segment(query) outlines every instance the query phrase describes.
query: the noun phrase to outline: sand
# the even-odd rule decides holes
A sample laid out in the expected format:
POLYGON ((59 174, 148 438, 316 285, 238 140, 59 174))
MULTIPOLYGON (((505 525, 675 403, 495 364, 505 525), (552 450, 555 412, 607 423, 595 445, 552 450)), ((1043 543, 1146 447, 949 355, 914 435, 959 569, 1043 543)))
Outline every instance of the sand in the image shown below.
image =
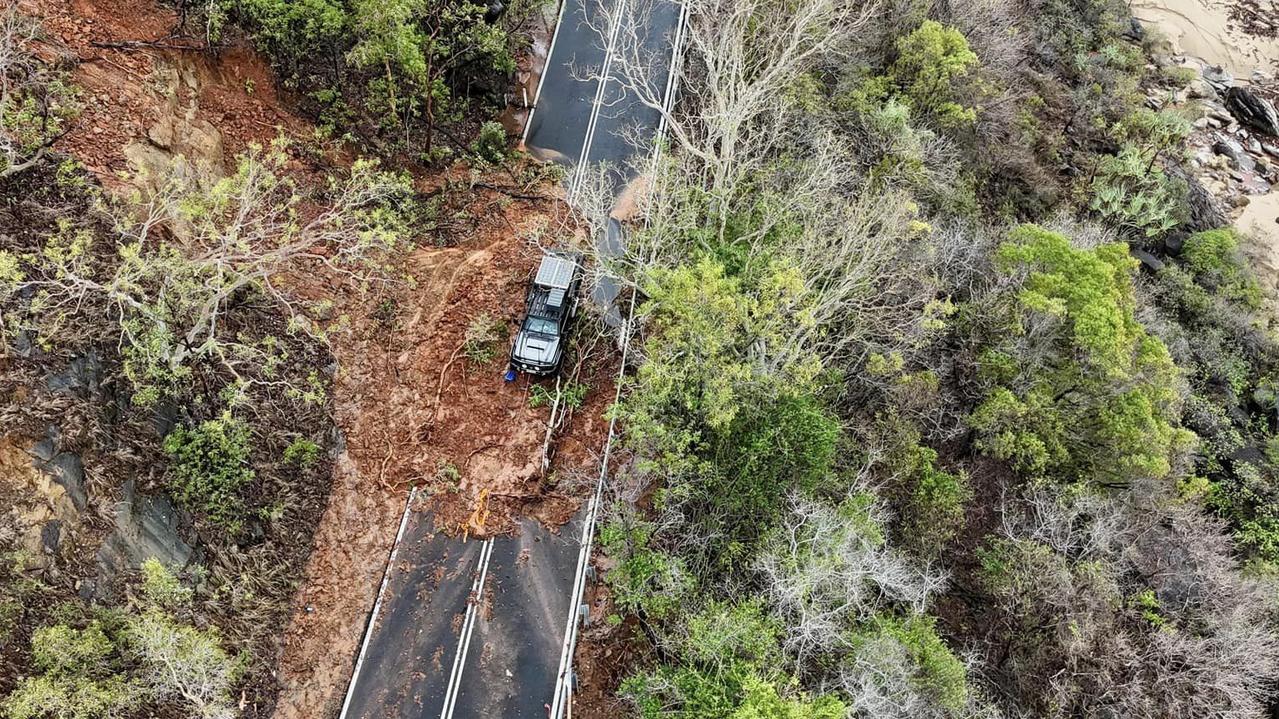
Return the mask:
MULTIPOLYGON (((1272 73, 1279 58, 1279 39, 1258 37, 1248 34, 1229 19, 1232 2, 1216 0, 1133 0, 1131 7, 1134 16, 1147 26, 1159 29, 1172 44, 1174 53, 1190 55, 1221 65, 1241 81, 1248 81, 1255 69, 1272 73)), ((1273 0, 1261 0, 1261 5, 1273 7, 1273 0)))

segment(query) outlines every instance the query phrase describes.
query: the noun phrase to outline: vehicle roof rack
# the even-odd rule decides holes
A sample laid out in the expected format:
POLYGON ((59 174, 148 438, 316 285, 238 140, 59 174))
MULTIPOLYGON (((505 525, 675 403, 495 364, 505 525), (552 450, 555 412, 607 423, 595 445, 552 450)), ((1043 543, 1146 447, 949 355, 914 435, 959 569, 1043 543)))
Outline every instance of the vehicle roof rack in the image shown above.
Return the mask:
POLYGON ((550 288, 564 290, 568 289, 574 274, 575 263, 572 259, 549 254, 543 257, 534 281, 538 285, 550 288))

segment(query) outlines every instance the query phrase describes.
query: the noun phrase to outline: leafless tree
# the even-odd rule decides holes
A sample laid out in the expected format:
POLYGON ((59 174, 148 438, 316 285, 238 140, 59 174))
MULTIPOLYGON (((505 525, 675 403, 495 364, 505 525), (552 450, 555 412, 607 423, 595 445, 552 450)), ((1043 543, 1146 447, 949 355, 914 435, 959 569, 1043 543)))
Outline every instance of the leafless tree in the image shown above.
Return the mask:
POLYGON ((238 714, 231 702, 230 691, 235 679, 236 663, 221 647, 214 637, 189 626, 180 625, 153 609, 130 621, 128 625, 130 645, 142 661, 141 677, 155 697, 177 701, 190 711, 193 719, 234 719, 238 714))
POLYGON ((1230 556, 1229 542, 1218 523, 1204 515, 1194 503, 1178 500, 1152 481, 1122 494, 1069 494, 1042 488, 1007 503, 1002 526, 1008 563, 992 603, 1006 620, 988 624, 989 656, 1002 666, 993 678, 1011 708, 1047 710, 1047 716, 1145 716, 1240 719, 1265 717, 1265 697, 1279 679, 1279 638, 1273 601, 1275 586, 1243 577, 1230 556))
POLYGON ((894 606, 915 613, 923 612, 932 596, 945 588, 946 576, 933 568, 918 566, 885 544, 882 532, 886 522, 884 507, 863 494, 842 508, 801 497, 792 498, 791 515, 780 526, 756 564, 768 602, 786 619, 784 647, 802 665, 818 655, 849 651, 849 629, 894 606))
POLYGON ((116 257, 107 263, 93 247, 104 239, 72 223, 47 240, 40 256, 21 260, 0 251, 0 267, 11 266, 16 272, 0 273, 0 295, 15 311, 7 313, 5 330, 12 336, 21 330, 51 342, 64 327, 92 308, 103 308, 117 320, 120 346, 133 369, 135 384, 185 376, 192 361, 202 358, 221 365, 240 383, 271 382, 259 369, 274 361, 272 342, 251 341, 228 329, 227 315, 245 293, 263 297, 285 312, 292 330, 323 340, 326 327, 316 322, 316 306, 297 290, 299 271, 359 285, 392 276, 380 263, 396 245, 403 224, 390 205, 410 191, 405 179, 378 171, 374 165, 359 161, 345 180, 333 180, 323 204, 308 204, 299 189, 282 173, 286 157, 279 147, 269 150, 254 148, 241 158, 236 174, 216 182, 192 173, 175 173, 155 191, 107 212, 114 218, 116 257))

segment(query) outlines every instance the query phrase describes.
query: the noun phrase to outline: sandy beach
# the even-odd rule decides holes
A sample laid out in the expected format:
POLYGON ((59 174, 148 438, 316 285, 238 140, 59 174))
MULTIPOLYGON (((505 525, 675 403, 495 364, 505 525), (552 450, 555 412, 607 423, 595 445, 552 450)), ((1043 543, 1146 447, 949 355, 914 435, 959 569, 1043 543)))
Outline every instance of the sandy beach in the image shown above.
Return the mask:
MULTIPOLYGON (((1254 36, 1248 33, 1229 17, 1235 3, 1229 0, 1135 0, 1130 4, 1134 16, 1148 27, 1154 27, 1161 31, 1172 44, 1174 53, 1191 55, 1221 65, 1241 81, 1247 82, 1255 69, 1273 73, 1279 58, 1279 39, 1254 36)), ((1259 0, 1262 9, 1276 10, 1272 0, 1259 0)))

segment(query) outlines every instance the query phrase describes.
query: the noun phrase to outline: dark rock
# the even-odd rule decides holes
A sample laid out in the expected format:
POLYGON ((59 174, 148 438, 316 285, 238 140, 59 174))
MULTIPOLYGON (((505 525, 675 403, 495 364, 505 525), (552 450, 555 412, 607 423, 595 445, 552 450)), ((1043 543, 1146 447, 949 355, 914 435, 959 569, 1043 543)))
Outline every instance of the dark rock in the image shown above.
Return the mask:
POLYGON ((77 511, 83 512, 87 505, 87 496, 84 486, 84 469, 82 461, 78 455, 67 452, 61 452, 47 462, 37 462, 36 466, 40 469, 50 473, 55 482, 64 488, 77 511))
POLYGON ((1202 71, 1202 77, 1219 91, 1224 91, 1233 85, 1234 79, 1231 73, 1220 66, 1205 66, 1202 71))
POLYGON ((1145 31, 1139 20, 1131 17, 1129 25, 1123 32, 1123 37, 1130 40, 1138 42, 1142 41, 1145 36, 1145 31))
POLYGON ((136 492, 134 480, 125 483, 123 500, 116 507, 115 527, 96 554, 103 585, 111 584, 110 579, 120 573, 139 568, 144 560, 153 557, 170 567, 183 567, 190 561, 194 552, 193 548, 181 538, 178 512, 166 496, 158 495, 142 495, 136 492))
POLYGON ((1171 176, 1179 177, 1185 182, 1187 189, 1188 219, 1183 229, 1191 233, 1219 228, 1227 225, 1227 218, 1218 201, 1201 183, 1198 178, 1189 175, 1180 168, 1175 166, 1167 169, 1171 176))
POLYGON ((85 476, 83 462, 77 454, 60 450, 61 433, 56 426, 48 426, 45 438, 33 444, 30 452, 33 457, 33 465, 36 469, 49 474, 56 483, 63 487, 76 510, 80 512, 84 511, 87 505, 87 494, 84 486, 85 476))
POLYGON ((56 426, 51 425, 46 428, 46 434, 45 438, 34 443, 31 450, 32 455, 38 460, 42 462, 49 462, 58 452, 58 446, 61 436, 60 432, 56 426))
POLYGON ((506 7, 502 0, 491 0, 487 5, 483 20, 490 25, 496 23, 506 11, 506 7))
POLYGON ((74 358, 65 370, 60 373, 50 376, 46 381, 49 390, 57 393, 70 394, 82 397, 87 397, 98 392, 100 388, 102 375, 102 363, 96 352, 90 351, 84 355, 74 358))
POLYGON ((1130 249, 1130 254, 1140 262, 1143 267, 1156 274, 1164 268, 1165 263, 1149 252, 1139 249, 1130 249))
POLYGON ((45 524, 41 529, 41 542, 45 550, 51 554, 56 554, 60 543, 62 522, 57 519, 52 519, 45 524))
POLYGON ((1165 238, 1164 243, 1165 250, 1172 256, 1178 256, 1182 251, 1185 242, 1189 235, 1183 231, 1178 231, 1170 234, 1165 238))
POLYGON ((177 404, 171 401, 166 400, 158 404, 155 409, 152 416, 152 425, 157 434, 162 437, 167 436, 177 424, 179 413, 179 409, 177 404))
POLYGON ((1269 136, 1279 136, 1279 116, 1271 102, 1256 95, 1246 88, 1232 87, 1225 92, 1225 106, 1238 121, 1242 125, 1269 136))
POLYGON ((1231 166, 1241 171, 1250 171, 1255 169, 1255 161, 1238 141, 1228 137, 1220 139, 1212 145, 1212 150, 1216 153, 1226 157, 1230 160, 1231 166))
POLYGON ((1253 446, 1250 446, 1239 449, 1227 456, 1232 463, 1247 463, 1262 466, 1265 462, 1265 455, 1263 451, 1257 447, 1253 446))

